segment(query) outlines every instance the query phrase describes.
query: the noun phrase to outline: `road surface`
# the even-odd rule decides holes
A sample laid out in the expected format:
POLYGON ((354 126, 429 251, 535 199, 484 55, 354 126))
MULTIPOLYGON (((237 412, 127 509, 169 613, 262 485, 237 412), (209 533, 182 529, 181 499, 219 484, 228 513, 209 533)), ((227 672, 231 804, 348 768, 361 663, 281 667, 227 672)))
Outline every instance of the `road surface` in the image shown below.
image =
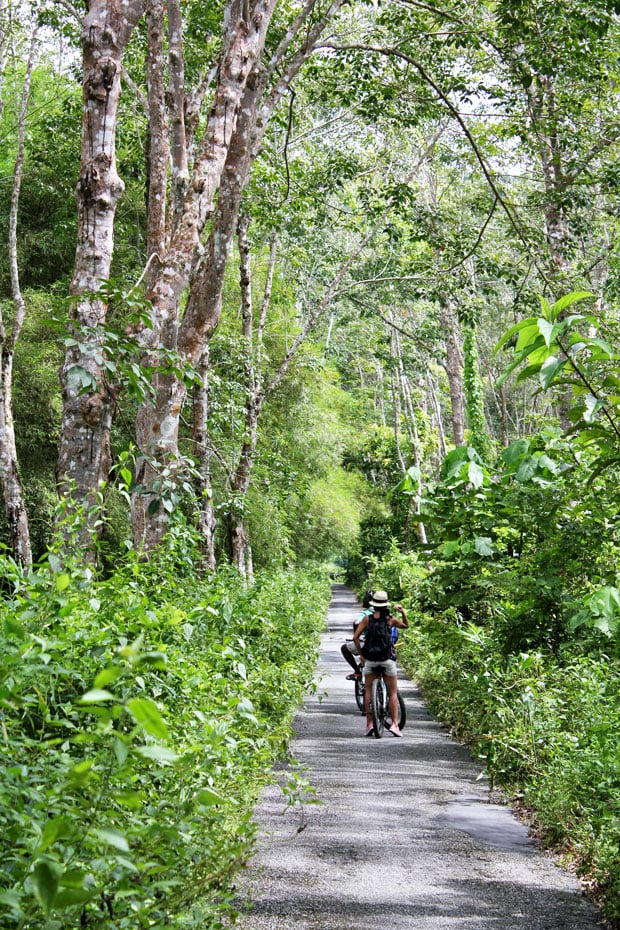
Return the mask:
MULTIPOLYGON (((279 786, 268 787, 255 811, 260 833, 256 855, 240 881, 237 902, 242 911, 237 927, 243 930, 449 930, 593 930, 601 927, 598 910, 582 896, 576 879, 560 868, 532 841, 508 808, 493 803, 479 764, 430 717, 415 686, 402 676, 398 684, 406 702, 408 718, 401 740, 386 733, 382 739, 364 738, 365 719, 356 708, 352 683, 344 678, 349 670, 339 651, 360 608, 352 592, 335 584, 317 672, 321 680, 316 694, 307 698, 295 721, 296 735, 290 752, 315 790, 320 804, 288 806, 279 786)), ((290 764, 279 773, 283 782, 290 764)))

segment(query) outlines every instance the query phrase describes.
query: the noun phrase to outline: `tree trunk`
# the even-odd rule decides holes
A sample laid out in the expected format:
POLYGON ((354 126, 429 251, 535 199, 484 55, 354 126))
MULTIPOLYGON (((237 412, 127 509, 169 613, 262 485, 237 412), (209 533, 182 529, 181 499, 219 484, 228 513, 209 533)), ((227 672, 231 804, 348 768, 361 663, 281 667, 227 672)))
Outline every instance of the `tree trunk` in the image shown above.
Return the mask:
POLYGON ((451 403, 451 417, 454 446, 464 445, 464 432, 465 410, 463 378, 463 358, 459 338, 459 329, 457 320, 448 297, 441 297, 440 302, 440 322, 446 338, 446 361, 445 365, 449 388, 451 403))
POLYGON ((22 485, 19 474, 13 412, 12 392, 14 351, 18 341, 26 314, 26 308, 20 285, 17 251, 17 223, 25 150, 26 122, 31 79, 35 63, 35 53, 37 41, 37 26, 32 31, 30 51, 24 77, 19 115, 17 155, 14 169, 10 208, 8 245, 12 295, 15 308, 15 312, 10 331, 6 330, 0 306, 0 486, 9 533, 9 546, 16 561, 27 568, 33 563, 28 521, 22 485))
POLYGON ((211 468, 211 451, 208 440, 209 402, 209 353, 207 347, 198 367, 200 382, 194 389, 193 418, 193 435, 199 479, 195 482, 199 512, 198 517, 198 528, 202 539, 206 568, 211 571, 216 571, 215 540, 216 521, 212 493, 211 468))
MULTIPOLYGON (((275 0, 255 3, 253 14, 247 22, 243 17, 244 3, 230 0, 225 17, 225 39, 219 71, 219 81, 206 131, 180 219, 149 296, 153 307, 153 330, 145 335, 152 346, 178 352, 185 363, 196 366, 219 319, 224 272, 241 196, 227 196, 226 181, 233 189, 245 181, 247 165, 239 162, 248 152, 247 136, 254 114, 241 107, 249 76, 260 57, 275 0), (181 323, 179 317, 181 295, 189 282, 193 266, 202 288, 193 291, 181 323), (207 218, 212 215, 212 230, 205 252, 201 254, 199 238, 207 218), (213 296, 213 300, 205 302, 204 291, 213 296)), ((186 392, 184 383, 173 375, 156 370, 156 356, 146 357, 154 366, 153 377, 154 401, 141 406, 137 417, 136 436, 140 454, 137 465, 137 491, 132 502, 132 520, 135 544, 148 553, 160 543, 168 527, 168 518, 175 501, 175 480, 183 470, 178 454, 179 420, 186 392)))
POLYGON ((77 513, 83 506, 85 517, 78 530, 78 543, 86 554, 92 551, 92 536, 96 532, 94 507, 100 488, 107 479, 111 462, 109 441, 114 395, 105 377, 103 334, 107 308, 104 300, 97 296, 101 283, 109 278, 113 247, 113 228, 116 205, 125 187, 116 170, 115 141, 122 57, 133 28, 144 11, 142 0, 91 0, 83 25, 83 110, 80 178, 77 186, 78 232, 75 265, 71 288, 75 300, 71 330, 74 338, 69 341, 60 375, 63 405, 60 449, 57 470, 59 494, 74 502, 71 509, 77 513))
MULTIPOLYGON (((198 167, 201 195, 197 212, 192 206, 197 175, 186 200, 185 211, 151 296, 154 308, 154 335, 164 347, 178 350, 183 361, 194 366, 219 323, 225 272, 243 191, 248 183, 251 166, 261 149, 263 138, 273 112, 304 62, 313 51, 324 28, 342 4, 342 0, 334 0, 323 15, 304 35, 304 41, 293 54, 270 92, 266 94, 267 82, 275 75, 315 7, 314 0, 309 0, 288 30, 266 69, 258 67, 266 33, 276 0, 255 4, 255 11, 242 31, 240 14, 231 15, 235 4, 231 1, 227 35, 216 99, 198 167), (182 290, 191 278, 191 294, 183 319, 179 323, 178 314, 182 290), (211 217, 211 233, 198 261, 200 232, 204 227, 207 217, 211 217)), ((143 503, 134 507, 134 538, 147 552, 156 547, 166 529, 168 513, 157 509, 155 487, 161 480, 160 470, 177 458, 178 425, 184 394, 183 386, 154 371, 155 403, 140 410, 137 438, 141 453, 139 474, 143 503)))

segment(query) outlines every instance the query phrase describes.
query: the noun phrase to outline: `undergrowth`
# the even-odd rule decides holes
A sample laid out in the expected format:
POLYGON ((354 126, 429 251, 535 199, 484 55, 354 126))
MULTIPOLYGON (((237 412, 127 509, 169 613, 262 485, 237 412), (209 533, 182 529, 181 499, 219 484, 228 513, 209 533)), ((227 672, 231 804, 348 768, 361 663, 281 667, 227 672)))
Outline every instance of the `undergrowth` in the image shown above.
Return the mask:
POLYGON ((399 658, 420 684, 432 712, 469 746, 493 785, 501 786, 506 795, 532 814, 537 835, 578 873, 585 887, 598 902, 611 926, 620 927, 620 665, 616 650, 604 651, 603 643, 568 641, 556 650, 540 648, 506 653, 504 624, 493 624, 483 611, 479 623, 464 619, 457 609, 425 610, 420 600, 433 576, 417 556, 393 551, 384 561, 373 566, 372 582, 386 586, 394 599, 402 599, 409 610, 410 626, 399 645, 399 658))
POLYGON ((86 573, 64 571, 52 562, 24 580, 13 572, 13 593, 0 604, 0 926, 22 930, 65 930, 78 926, 118 930, 197 927, 218 930, 230 916, 232 879, 248 854, 253 835, 251 813, 261 786, 289 742, 291 717, 305 689, 310 686, 329 595, 329 583, 316 573, 272 572, 245 588, 234 572, 202 579, 194 572, 191 560, 166 553, 146 565, 129 558, 104 582, 94 582, 86 573))

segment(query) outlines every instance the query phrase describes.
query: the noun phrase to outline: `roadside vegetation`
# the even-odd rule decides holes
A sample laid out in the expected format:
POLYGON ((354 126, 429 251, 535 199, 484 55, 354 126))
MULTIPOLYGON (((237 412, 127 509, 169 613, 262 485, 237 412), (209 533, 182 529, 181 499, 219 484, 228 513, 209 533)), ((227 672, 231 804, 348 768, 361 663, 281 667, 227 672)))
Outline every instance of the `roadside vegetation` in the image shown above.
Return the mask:
POLYGON ((0 19, 0 925, 15 930, 213 928, 224 919, 232 876, 251 848, 250 809, 274 759, 286 751, 291 713, 311 675, 317 632, 327 603, 326 570, 360 590, 371 582, 407 602, 418 622, 403 641, 402 654, 440 716, 473 747, 489 777, 535 816, 537 830, 575 865, 612 920, 620 920, 618 720, 620 609, 620 198, 618 99, 620 12, 618 0, 427 0, 329 0, 166 0, 1 0, 0 19))
POLYGON ((470 746, 483 774, 526 816, 535 835, 558 854, 565 865, 577 871, 585 889, 599 902, 612 926, 620 926, 620 597, 615 585, 618 550, 612 517, 615 479, 609 475, 578 494, 581 473, 565 442, 552 430, 526 443, 517 443, 505 451, 497 468, 484 467, 474 450, 462 448, 447 457, 440 478, 426 502, 427 527, 432 540, 425 552, 403 551, 393 540, 391 549, 371 560, 370 585, 380 585, 405 602, 413 622, 400 646, 399 658, 421 686, 430 708, 455 736, 470 746))
MULTIPOLYGON (((54 558, 27 578, 4 562, 3 571, 15 590, 1 605, 0 674, 0 765, 0 925, 24 928, 105 927, 132 930, 154 926, 218 928, 229 918, 232 879, 249 854, 253 833, 251 814, 260 788, 271 777, 272 764, 286 752, 292 716, 304 691, 310 688, 330 587, 321 573, 286 571, 257 576, 249 589, 233 571, 202 579, 194 573, 198 553, 190 539, 177 537, 175 546, 145 565, 129 555, 104 581, 95 581, 77 564, 59 571, 54 558)), ((288 803, 294 803, 299 784, 288 788, 288 803)))

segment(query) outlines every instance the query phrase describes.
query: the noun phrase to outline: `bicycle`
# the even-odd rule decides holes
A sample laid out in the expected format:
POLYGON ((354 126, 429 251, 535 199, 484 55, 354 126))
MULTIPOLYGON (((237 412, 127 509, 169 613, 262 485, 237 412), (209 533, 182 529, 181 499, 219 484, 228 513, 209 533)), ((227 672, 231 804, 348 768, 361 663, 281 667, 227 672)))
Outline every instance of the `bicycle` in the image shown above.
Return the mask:
MULTIPOLYGON (((375 738, 381 738, 387 724, 388 729, 392 722, 389 712, 387 690, 383 676, 385 671, 383 665, 377 669, 377 676, 373 681, 370 698, 374 732, 375 738)), ((365 686, 364 677, 354 679, 355 697, 358 708, 362 714, 365 714, 365 686)), ((406 709, 404 699, 398 691, 397 696, 399 707, 399 729, 403 729, 406 723, 406 709)))

